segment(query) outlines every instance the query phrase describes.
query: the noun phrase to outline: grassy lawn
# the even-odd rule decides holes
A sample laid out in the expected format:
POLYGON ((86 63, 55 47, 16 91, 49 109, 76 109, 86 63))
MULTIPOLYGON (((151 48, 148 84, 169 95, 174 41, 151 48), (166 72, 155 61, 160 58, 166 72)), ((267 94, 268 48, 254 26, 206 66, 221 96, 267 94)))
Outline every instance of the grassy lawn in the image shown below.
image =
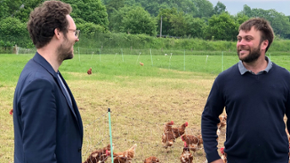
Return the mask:
MULTIPOLYGON (((196 55, 186 54, 185 56, 181 54, 177 55, 153 55, 147 54, 123 55, 119 53, 108 55, 97 54, 85 55, 75 55, 74 59, 66 61, 61 65, 60 70, 69 85, 76 99, 83 121, 84 129, 83 162, 93 149, 105 147, 110 142, 108 108, 111 109, 112 138, 116 152, 124 151, 136 143, 137 145, 136 154, 133 162, 142 163, 146 157, 155 156, 159 158, 162 162, 171 163, 179 162, 179 157, 182 151, 183 143, 179 137, 173 147, 169 152, 162 148, 161 138, 164 123, 173 120, 176 127, 188 121, 189 125, 186 129, 186 133, 196 135, 200 132, 200 124, 201 114, 213 82, 217 74, 238 62, 237 55, 196 55), (86 71, 91 67, 92 69, 92 75, 87 75, 86 71), (140 66, 139 62, 143 62, 144 66, 140 66)), ((12 104, 14 91, 19 75, 26 62, 33 57, 33 54, 19 55, 8 55, 0 54, 0 151, 0 162, 13 162, 13 127, 12 116, 8 114, 12 108, 12 104)), ((290 68, 289 60, 287 55, 271 55, 271 60, 289 70, 290 68)), ((194 162, 200 163, 205 161, 205 157, 200 149, 195 155, 194 162)), ((219 147, 223 146, 224 137, 219 140, 219 147)))

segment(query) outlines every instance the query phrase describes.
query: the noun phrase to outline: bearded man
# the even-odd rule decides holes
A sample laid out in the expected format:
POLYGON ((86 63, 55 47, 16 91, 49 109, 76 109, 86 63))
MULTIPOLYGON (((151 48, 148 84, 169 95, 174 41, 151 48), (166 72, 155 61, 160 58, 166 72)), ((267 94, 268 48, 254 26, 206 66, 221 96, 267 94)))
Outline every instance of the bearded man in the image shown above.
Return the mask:
POLYGON ((62 2, 53 0, 51 1, 46 1, 31 12, 28 24, 28 31, 37 51, 33 58, 26 64, 21 73, 15 90, 13 104, 14 143, 14 163, 82 163, 82 157, 81 151, 83 140, 83 129, 82 120, 75 100, 67 84, 58 69, 64 60, 73 58, 73 46, 78 40, 79 32, 76 28, 74 21, 70 15, 72 9, 70 5, 62 2))
MULTIPOLYGON (((284 116, 290 117, 290 73, 286 69, 279 66, 272 62, 265 54, 273 41, 274 35, 273 30, 268 21, 260 18, 252 18, 241 24, 237 38, 237 54, 240 60, 239 62, 218 75, 214 82, 202 114, 202 135, 205 152, 208 162, 217 163, 223 163, 217 151, 217 125, 219 122, 219 115, 225 110, 227 117, 227 123, 225 147, 224 151, 227 156, 228 163, 288 163, 289 142, 285 130, 286 126, 284 120, 284 116)), ((290 124, 287 119, 287 129, 290 130, 290 124)))

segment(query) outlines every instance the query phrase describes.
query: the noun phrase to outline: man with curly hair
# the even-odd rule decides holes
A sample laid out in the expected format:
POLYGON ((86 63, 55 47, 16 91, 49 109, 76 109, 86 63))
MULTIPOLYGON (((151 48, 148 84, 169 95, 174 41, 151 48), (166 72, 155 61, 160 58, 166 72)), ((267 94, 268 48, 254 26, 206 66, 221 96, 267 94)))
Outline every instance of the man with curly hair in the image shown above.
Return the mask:
POLYGON ((28 24, 28 31, 37 51, 33 58, 27 63, 22 71, 17 84, 14 95, 13 107, 14 139, 15 144, 14 151, 14 163, 82 163, 82 158, 81 151, 83 140, 83 129, 82 120, 75 100, 67 84, 58 69, 64 60, 73 58, 73 46, 78 40, 79 30, 77 30, 74 21, 70 15, 72 9, 70 5, 59 1, 51 0, 53 1, 46 1, 31 12, 28 24))

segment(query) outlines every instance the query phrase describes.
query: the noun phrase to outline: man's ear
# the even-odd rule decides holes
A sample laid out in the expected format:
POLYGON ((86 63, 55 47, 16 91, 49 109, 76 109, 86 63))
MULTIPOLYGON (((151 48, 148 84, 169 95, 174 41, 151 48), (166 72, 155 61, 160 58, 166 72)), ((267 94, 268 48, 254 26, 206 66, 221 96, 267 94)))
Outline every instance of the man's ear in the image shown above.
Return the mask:
POLYGON ((260 48, 264 50, 266 50, 267 46, 268 48, 269 42, 268 40, 264 40, 262 43, 260 48))
POLYGON ((60 39, 61 38, 61 34, 62 34, 60 30, 57 28, 55 28, 54 31, 54 33, 57 39, 60 39))

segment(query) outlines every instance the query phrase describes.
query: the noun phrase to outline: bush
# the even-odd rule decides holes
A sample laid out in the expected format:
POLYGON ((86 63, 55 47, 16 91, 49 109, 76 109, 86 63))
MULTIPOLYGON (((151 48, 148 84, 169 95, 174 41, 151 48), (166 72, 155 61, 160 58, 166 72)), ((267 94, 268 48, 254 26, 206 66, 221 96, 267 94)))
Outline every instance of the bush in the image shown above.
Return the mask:
POLYGON ((3 46, 13 46, 16 44, 21 47, 33 47, 32 41, 31 41, 26 27, 26 23, 22 23, 19 19, 11 17, 8 17, 0 21, 0 37, 5 44, 7 44, 3 46))

